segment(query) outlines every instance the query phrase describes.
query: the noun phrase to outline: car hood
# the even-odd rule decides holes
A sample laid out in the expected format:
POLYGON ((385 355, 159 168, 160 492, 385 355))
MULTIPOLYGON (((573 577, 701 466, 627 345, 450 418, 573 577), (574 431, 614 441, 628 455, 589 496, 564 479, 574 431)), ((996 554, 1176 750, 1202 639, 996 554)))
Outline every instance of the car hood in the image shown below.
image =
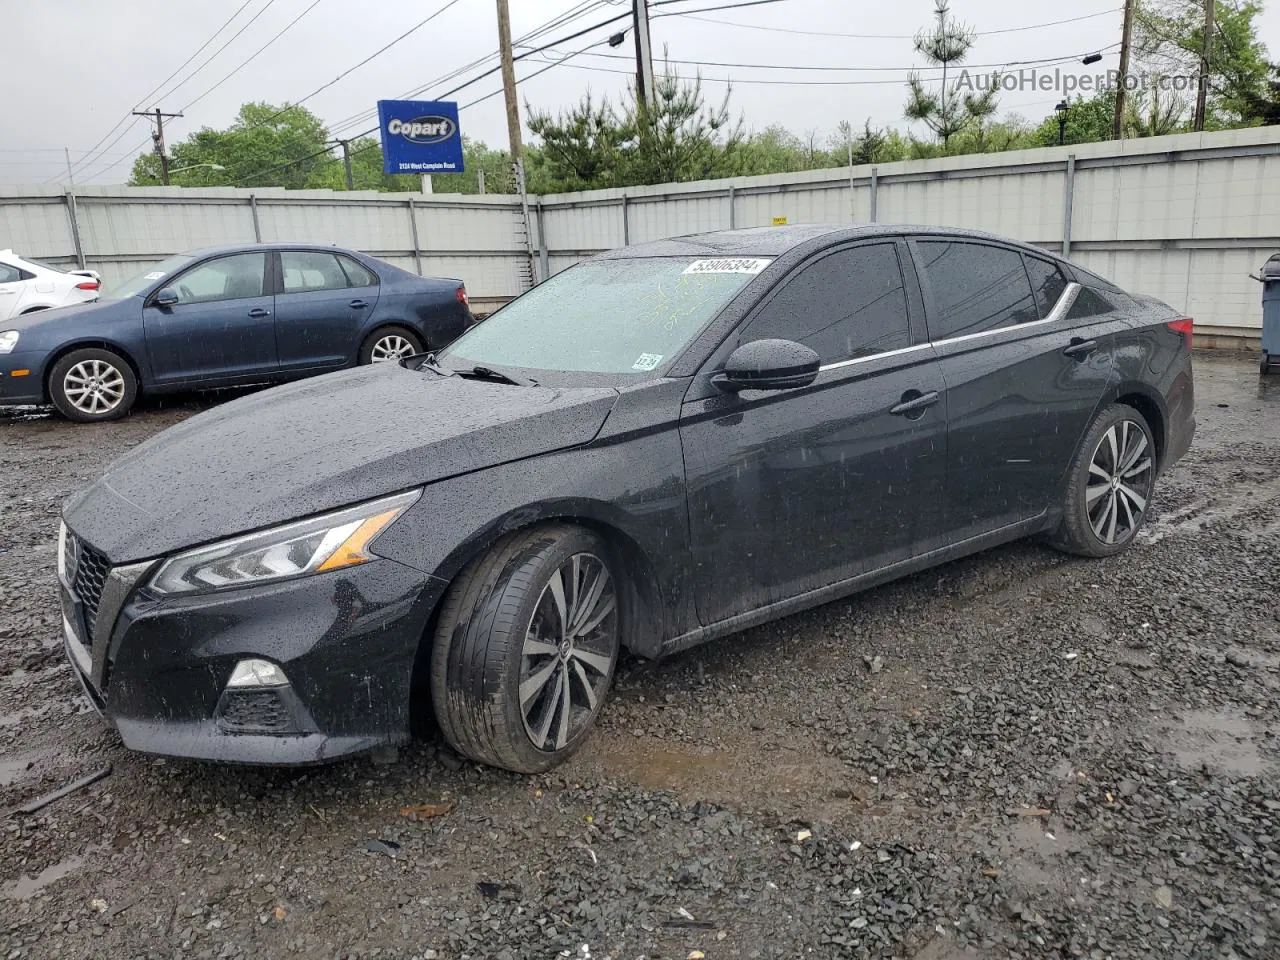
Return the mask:
POLYGON ((0 327, 4 330, 16 330, 20 332, 20 349, 28 347, 30 340, 46 332, 63 331, 68 321, 92 322, 99 317, 106 318, 128 312, 127 301, 90 301, 83 303, 40 310, 27 314, 13 317, 5 321, 0 321, 0 327))
POLYGON ((114 463, 97 483, 68 500, 63 514, 69 527, 115 563, 131 562, 311 515, 465 473, 589 442, 597 435, 618 395, 608 388, 561 389, 521 387, 410 370, 394 363, 358 368, 256 393, 202 413, 153 437, 114 463))

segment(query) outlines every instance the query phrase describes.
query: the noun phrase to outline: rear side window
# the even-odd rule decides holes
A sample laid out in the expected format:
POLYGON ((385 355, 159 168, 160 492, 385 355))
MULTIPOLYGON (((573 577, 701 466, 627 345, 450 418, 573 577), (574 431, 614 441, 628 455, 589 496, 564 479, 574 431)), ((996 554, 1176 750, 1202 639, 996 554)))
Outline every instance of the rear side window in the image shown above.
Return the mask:
POLYGON ((377 276, 361 264, 350 257, 338 255, 337 258, 347 278, 349 286, 354 288, 376 286, 379 282, 377 276))
POLYGON ((744 330, 739 342, 778 338, 801 342, 817 352, 823 365, 889 351, 909 345, 908 305, 896 248, 892 243, 859 246, 833 252, 801 268, 787 280, 744 330))
POLYGON ((1117 308, 1104 292, 1088 287, 1081 287, 1079 293, 1067 314, 1067 320, 1083 320, 1106 315, 1111 313, 1117 308))
POLYGON ((1026 265, 1041 319, 1048 317, 1066 289, 1068 282, 1060 269, 1056 264, 1033 257, 1026 257, 1026 265))
POLYGON ((22 280, 22 272, 17 268, 8 264, 0 263, 0 283, 13 283, 22 280))
POLYGON ((936 341, 1009 327, 1040 319, 1021 253, 1003 248, 965 241, 929 241, 917 242, 932 294, 932 310, 929 316, 930 339, 936 341))
POLYGON ((329 253, 306 251, 283 251, 280 253, 284 293, 294 293, 340 289, 348 288, 348 279, 337 256, 329 253))

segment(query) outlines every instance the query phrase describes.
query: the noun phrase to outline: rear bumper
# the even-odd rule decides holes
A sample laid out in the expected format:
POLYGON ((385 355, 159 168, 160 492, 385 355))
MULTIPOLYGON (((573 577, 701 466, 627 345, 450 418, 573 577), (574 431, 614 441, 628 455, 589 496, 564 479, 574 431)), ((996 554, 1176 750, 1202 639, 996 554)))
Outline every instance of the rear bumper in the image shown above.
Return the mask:
POLYGON ((1167 410, 1168 422, 1166 430, 1166 449, 1161 466, 1162 470, 1168 469, 1182 458, 1189 450, 1192 444, 1197 424, 1194 414, 1194 387, 1193 376, 1188 362, 1187 369, 1175 378, 1167 400, 1167 410))

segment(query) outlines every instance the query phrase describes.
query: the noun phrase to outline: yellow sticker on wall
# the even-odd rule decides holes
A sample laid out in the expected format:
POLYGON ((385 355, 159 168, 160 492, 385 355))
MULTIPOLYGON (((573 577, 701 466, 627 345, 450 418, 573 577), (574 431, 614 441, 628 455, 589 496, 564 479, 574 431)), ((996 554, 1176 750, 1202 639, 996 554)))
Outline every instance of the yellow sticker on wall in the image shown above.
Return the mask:
POLYGON ((778 226, 783 225, 787 225, 789 219, 785 216, 774 216, 772 219, 772 225, 778 226))

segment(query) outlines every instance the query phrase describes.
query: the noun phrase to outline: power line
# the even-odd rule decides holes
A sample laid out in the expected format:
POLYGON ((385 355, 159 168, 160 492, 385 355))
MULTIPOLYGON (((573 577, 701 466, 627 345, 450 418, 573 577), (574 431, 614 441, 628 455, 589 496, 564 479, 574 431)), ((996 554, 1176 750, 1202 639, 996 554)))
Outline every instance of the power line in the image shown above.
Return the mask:
MULTIPOLYGON (((160 95, 159 99, 170 96, 203 70, 207 66, 224 50, 249 28, 249 27, 269 9, 276 0, 266 0, 265 4, 229 38, 224 42, 194 70, 192 71, 174 87, 170 88, 164 93, 160 95)), ((82 169, 88 167, 98 159, 96 157, 91 159, 83 159, 73 165, 73 171, 78 172, 82 169)), ((142 98, 135 105, 134 110, 140 104, 145 101, 159 90, 166 87, 172 76, 155 88, 142 98)), ((235 17, 234 15, 220 27, 210 40, 217 36, 235 17)), ((99 145, 111 135, 111 131, 110 131, 99 141, 99 145)), ((120 125, 118 122, 112 130, 117 129, 120 125)), ((203 49, 208 46, 207 42, 200 48, 203 49)), ((240 11, 244 9, 244 5, 236 13, 237 16, 240 11)), ((119 140, 118 136, 116 141, 112 141, 113 144, 119 140)), ((189 59, 195 59, 194 55, 189 59)), ((182 68, 174 73, 180 72, 182 68)), ((92 149, 96 149, 97 145, 92 149)))
MULTIPOLYGON (((696 16, 693 12, 673 11, 659 16, 679 16, 719 26, 727 26, 768 32, 832 38, 881 40, 890 39, 914 39, 914 35, 855 34, 823 31, 814 31, 791 28, 742 23, 713 18, 696 16)), ((975 36, 989 36, 1037 30, 1111 15, 1121 11, 1123 7, 1115 7, 1103 11, 1055 21, 975 32, 975 36)))
POLYGON ((181 108, 184 113, 191 106, 197 103, 232 78, 278 40, 324 0, 314 0, 307 7, 252 54, 229 73, 210 87, 190 101, 181 108))

